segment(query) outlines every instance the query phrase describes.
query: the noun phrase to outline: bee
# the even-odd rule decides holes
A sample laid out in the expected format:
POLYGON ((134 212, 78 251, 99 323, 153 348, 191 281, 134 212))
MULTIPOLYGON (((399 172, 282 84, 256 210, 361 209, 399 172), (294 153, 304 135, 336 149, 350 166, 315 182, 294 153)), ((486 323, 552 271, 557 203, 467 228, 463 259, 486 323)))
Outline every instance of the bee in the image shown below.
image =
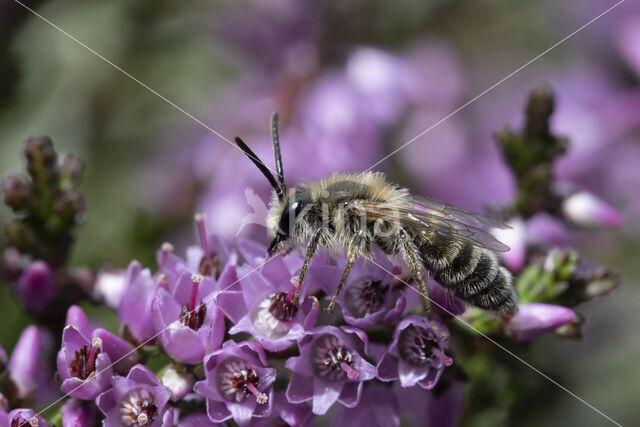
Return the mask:
POLYGON ((430 316, 431 310, 426 283, 429 273, 443 287, 465 301, 482 309, 494 311, 505 317, 512 317, 517 311, 517 298, 512 286, 512 274, 500 264, 494 252, 506 251, 510 248, 499 241, 486 230, 493 228, 509 228, 506 224, 487 216, 429 198, 416 196, 388 181, 383 173, 366 172, 358 174, 334 173, 318 181, 310 181, 289 189, 285 186, 278 131, 278 115, 274 113, 271 120, 271 136, 274 149, 277 180, 265 165, 239 136, 234 141, 264 175, 273 189, 267 220, 267 229, 272 240, 267 250, 270 256, 277 252, 286 252, 306 244, 306 255, 298 277, 297 288, 292 303, 297 303, 310 261, 319 249, 346 254, 347 260, 337 289, 328 307, 331 311, 355 261, 360 258, 371 259, 376 247, 389 257, 402 257, 422 297, 422 307, 426 315, 430 316))

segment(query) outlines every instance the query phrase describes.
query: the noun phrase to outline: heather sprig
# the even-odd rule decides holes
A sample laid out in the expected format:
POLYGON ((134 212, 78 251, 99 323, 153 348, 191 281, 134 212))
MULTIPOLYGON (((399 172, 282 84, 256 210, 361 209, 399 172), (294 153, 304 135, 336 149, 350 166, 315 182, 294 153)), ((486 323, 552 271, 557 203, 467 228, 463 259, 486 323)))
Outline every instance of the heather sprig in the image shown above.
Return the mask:
POLYGON ((65 425, 192 426, 229 424, 262 426, 277 422, 310 427, 320 417, 332 418, 333 424, 361 423, 397 426, 403 421, 435 425, 456 425, 463 415, 464 393, 467 389, 472 409, 483 403, 505 408, 499 389, 513 397, 520 391, 514 368, 477 332, 508 343, 531 342, 544 335, 579 338, 584 318, 574 310, 577 305, 612 291, 620 281, 612 270, 586 260, 574 249, 560 249, 548 241, 528 238, 532 220, 542 212, 561 222, 559 227, 619 223, 620 215, 589 198, 576 202, 577 192, 561 192, 552 167, 566 149, 569 140, 554 135, 549 126, 554 100, 549 88, 532 91, 526 110, 526 123, 520 132, 505 130, 498 134, 504 156, 519 184, 514 202, 500 210, 514 227, 503 236, 512 240, 518 253, 504 263, 516 273, 515 287, 520 303, 517 314, 509 319, 464 304, 431 279, 427 286, 435 307, 432 320, 422 314, 414 283, 395 259, 376 258, 376 263, 357 262, 331 315, 325 309, 337 286, 346 259, 339 255, 319 255, 310 265, 299 305, 292 302, 304 257, 295 251, 269 258, 264 244, 241 238, 231 243, 209 232, 206 215, 196 214, 197 244, 186 248, 183 259, 172 243, 163 243, 156 253, 156 266, 144 266, 134 259, 125 270, 102 269, 94 276, 85 272, 83 287, 72 288, 79 273, 66 265, 66 256, 85 207, 62 202, 81 199, 76 191, 81 168, 73 157, 58 164, 49 139, 37 139, 27 142, 28 178, 14 177, 5 179, 6 202, 19 215, 8 224, 10 247, 3 253, 4 276, 13 281, 18 300, 41 322, 64 307, 60 322, 49 324, 61 341, 56 342, 35 325, 26 328, 10 357, 0 348, 0 422, 47 422, 26 406, 44 406, 40 393, 51 380, 54 353, 59 390, 67 396, 51 418, 65 425), (105 328, 75 303, 83 298, 115 312, 119 325, 116 333, 105 328), (57 232, 60 247, 48 246, 57 232), (490 384, 491 393, 483 393, 480 383, 490 384))

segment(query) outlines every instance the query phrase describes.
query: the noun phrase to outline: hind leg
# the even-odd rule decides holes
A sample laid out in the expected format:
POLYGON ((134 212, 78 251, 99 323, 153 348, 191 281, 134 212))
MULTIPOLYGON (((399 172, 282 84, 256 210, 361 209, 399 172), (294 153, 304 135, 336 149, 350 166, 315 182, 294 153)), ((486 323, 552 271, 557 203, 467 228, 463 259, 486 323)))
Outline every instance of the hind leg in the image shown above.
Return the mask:
POLYGON ((428 290, 426 286, 425 275, 425 271, 420 251, 413 241, 404 230, 400 230, 398 234, 399 252, 407 265, 412 276, 416 284, 421 297, 421 301, 424 314, 429 317, 432 313, 431 301, 428 295, 428 290))
POLYGON ((417 286, 417 290, 421 298, 422 309, 436 335, 444 340, 448 340, 448 334, 442 330, 438 326, 433 320, 434 313, 426 284, 428 277, 425 273, 425 269, 420 251, 410 236, 402 229, 399 233, 399 247, 401 256, 403 257, 417 286))

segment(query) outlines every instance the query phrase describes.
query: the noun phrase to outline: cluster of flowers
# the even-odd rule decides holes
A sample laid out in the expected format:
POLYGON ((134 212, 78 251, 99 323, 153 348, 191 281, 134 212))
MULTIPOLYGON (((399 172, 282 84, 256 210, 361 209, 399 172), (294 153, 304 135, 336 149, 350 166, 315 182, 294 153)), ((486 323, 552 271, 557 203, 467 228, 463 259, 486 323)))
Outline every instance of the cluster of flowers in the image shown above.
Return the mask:
MULTIPOLYGON (((322 256, 312 262, 300 305, 291 304, 302 259, 296 253, 265 259, 266 247, 251 240, 239 240, 233 251, 220 239, 206 234, 204 216, 196 216, 201 245, 188 248, 184 260, 174 254, 172 245, 165 243, 157 254, 156 274, 134 261, 124 273, 106 272, 99 274, 95 289, 118 314, 122 337, 93 325, 79 306, 69 307, 56 364, 62 392, 71 397, 62 410, 63 425, 93 425, 101 412, 105 425, 211 425, 232 419, 240 425, 268 425, 276 421, 296 425, 314 424, 312 414, 323 415, 337 403, 336 426, 347 420, 364 424, 398 425, 403 410, 410 417, 421 416, 456 424, 463 404, 459 382, 452 375, 440 381, 446 366, 452 365, 447 328, 439 319, 432 322, 414 312, 419 305, 417 292, 401 284, 407 273, 381 260, 391 274, 370 264, 357 264, 338 302, 342 313, 319 319, 322 307, 315 295, 333 295, 345 260, 332 261, 322 256), (154 372, 145 365, 159 355, 159 349, 171 359, 154 372), (430 391, 441 381, 438 393, 430 391), (415 399, 422 400, 417 411, 415 399)), ((575 320, 574 312, 564 307, 530 303, 522 306, 518 315, 503 324, 504 332, 519 341, 534 338, 575 320)), ((40 335, 35 327, 26 329, 7 366, 11 379, 19 388, 36 388, 39 370, 40 335)), ((437 284, 430 283, 430 292, 444 319, 465 312, 464 304, 445 294, 437 284)), ((9 413, 0 411, 8 425, 48 425, 30 409, 15 409, 9 413)), ((5 366, 6 355, 1 351, 0 358, 5 366)))

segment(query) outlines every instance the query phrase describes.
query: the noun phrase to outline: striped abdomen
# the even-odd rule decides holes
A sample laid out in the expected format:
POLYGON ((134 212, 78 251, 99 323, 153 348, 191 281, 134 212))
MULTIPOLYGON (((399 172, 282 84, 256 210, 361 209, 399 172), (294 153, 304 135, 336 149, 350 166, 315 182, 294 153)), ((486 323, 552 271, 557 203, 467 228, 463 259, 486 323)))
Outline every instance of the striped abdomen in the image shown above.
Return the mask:
POLYGON ((512 275, 507 269, 499 265, 496 255, 488 250, 475 246, 469 243, 454 240, 448 237, 434 233, 429 235, 424 234, 417 239, 425 265, 434 275, 434 279, 444 287, 451 290, 458 297, 482 309, 497 311, 506 316, 513 316, 517 310, 517 298, 512 287, 512 275))

